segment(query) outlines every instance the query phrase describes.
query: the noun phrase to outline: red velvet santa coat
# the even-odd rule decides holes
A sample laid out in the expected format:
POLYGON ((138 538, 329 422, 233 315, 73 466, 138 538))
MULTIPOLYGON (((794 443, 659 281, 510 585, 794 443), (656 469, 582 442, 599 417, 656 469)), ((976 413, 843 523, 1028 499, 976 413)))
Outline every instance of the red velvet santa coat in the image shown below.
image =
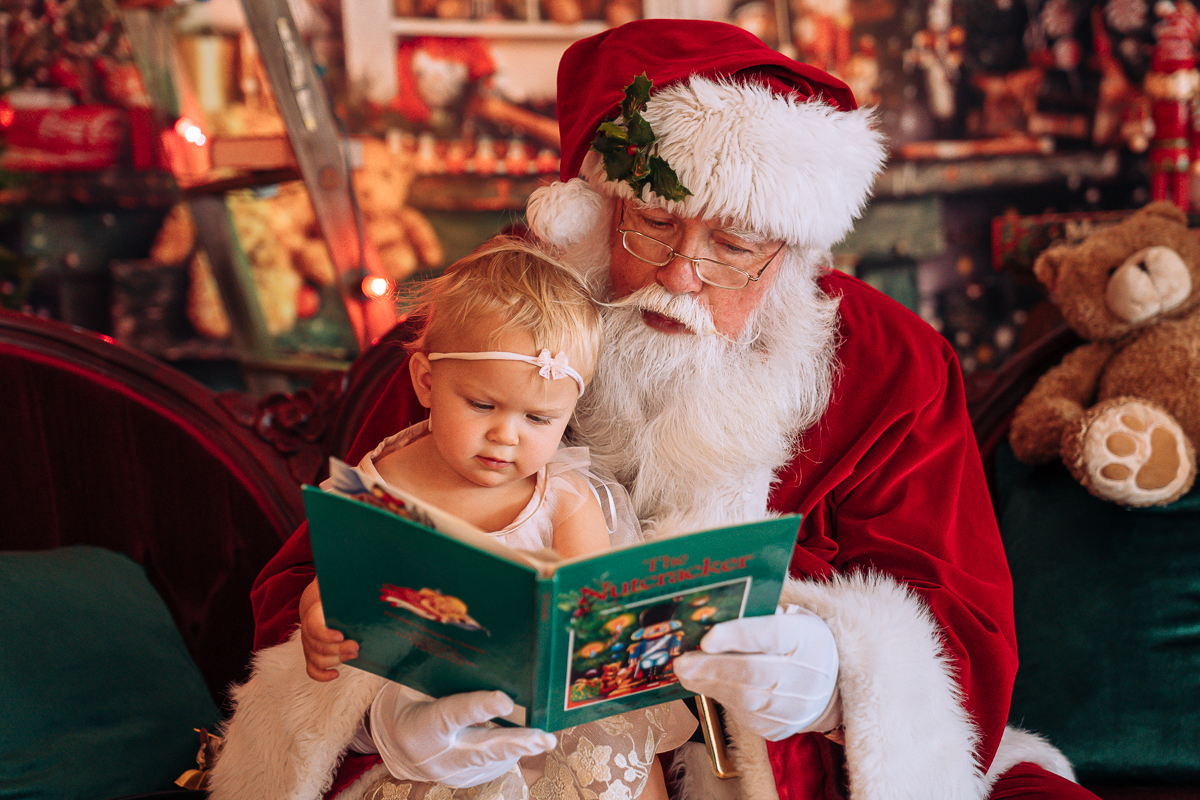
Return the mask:
MULTIPOLYGON (((783 600, 812 610, 828 622, 838 643, 845 746, 813 733, 770 744, 734 728, 734 758, 744 774, 744 796, 813 800, 817 798, 984 797, 996 775, 1019 761, 1036 760, 1063 774, 1070 770, 1054 750, 1030 735, 1010 731, 1001 745, 1017 663, 1010 578, 965 405, 960 366, 946 341, 909 311, 856 279, 835 272, 821 280, 826 291, 840 298, 839 374, 827 414, 805 434, 797 457, 780 474, 769 504, 774 511, 804 514, 783 600)), ((307 530, 302 527, 261 574, 253 593, 258 649, 284 644, 295 649, 298 597, 313 577, 307 530)), ((398 369, 347 458, 354 463, 378 441, 422 417, 424 410, 413 397, 406 369, 398 369)), ((287 779, 337 793, 378 762, 377 757, 346 756, 332 785, 328 774, 348 739, 342 726, 334 757, 288 754, 300 776, 287 779)), ((227 773, 250 768, 250 759, 279 758, 260 744, 248 751, 244 741, 295 735, 295 721, 286 731, 268 724, 270 735, 246 730, 228 740, 246 752, 230 757, 213 797, 253 796, 220 789, 238 782, 227 773)), ((267 651, 258 655, 255 676, 240 692, 239 705, 262 702, 270 666, 267 651)), ((373 691, 368 685, 354 701, 338 700, 337 708, 356 707, 373 691)), ((304 675, 294 652, 284 664, 304 675)), ((347 669, 335 683, 349 691, 347 669)), ((693 786, 691 795, 709 796, 693 786)))

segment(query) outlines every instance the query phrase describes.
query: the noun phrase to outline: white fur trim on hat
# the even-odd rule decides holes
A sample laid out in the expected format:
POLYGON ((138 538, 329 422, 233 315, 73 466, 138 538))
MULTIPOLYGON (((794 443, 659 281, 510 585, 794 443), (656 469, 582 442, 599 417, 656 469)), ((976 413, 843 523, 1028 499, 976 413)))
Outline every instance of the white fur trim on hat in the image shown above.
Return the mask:
MULTIPOLYGON (((873 110, 842 111, 821 100, 782 95, 760 84, 710 80, 693 76, 689 81, 672 84, 653 94, 642 113, 658 138, 658 155, 664 158, 693 195, 680 202, 665 201, 646 188, 641 198, 682 216, 727 219, 764 235, 800 247, 830 248, 844 237, 865 206, 874 180, 887 157, 881 134, 873 128, 873 110)), ((628 184, 607 180, 599 155, 590 151, 581 171, 594 187, 606 194, 633 197, 628 184)))

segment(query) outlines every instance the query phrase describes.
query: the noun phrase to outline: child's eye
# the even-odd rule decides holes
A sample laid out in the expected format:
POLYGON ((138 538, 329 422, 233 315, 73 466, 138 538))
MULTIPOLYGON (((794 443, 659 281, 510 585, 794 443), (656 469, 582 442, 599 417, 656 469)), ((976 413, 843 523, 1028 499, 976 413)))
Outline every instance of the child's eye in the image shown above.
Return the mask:
POLYGON ((530 414, 526 416, 531 422, 537 425, 551 425, 552 419, 548 417, 539 415, 530 414))
POLYGON ((495 407, 490 404, 478 401, 468 400, 467 402, 470 407, 476 410, 483 411, 489 411, 495 407))

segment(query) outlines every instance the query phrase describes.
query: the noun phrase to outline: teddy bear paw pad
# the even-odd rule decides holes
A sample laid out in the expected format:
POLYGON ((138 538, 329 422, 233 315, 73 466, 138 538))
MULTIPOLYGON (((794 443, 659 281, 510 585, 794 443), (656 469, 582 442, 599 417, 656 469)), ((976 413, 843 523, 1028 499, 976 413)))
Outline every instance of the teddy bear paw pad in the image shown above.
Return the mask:
POLYGON ((1089 489, 1103 497, 1126 505, 1143 506, 1165 503, 1177 498, 1190 487, 1195 472, 1194 457, 1186 436, 1172 416, 1160 408, 1137 401, 1124 401, 1104 408, 1097 408, 1098 413, 1087 425, 1083 434, 1082 467, 1089 489))

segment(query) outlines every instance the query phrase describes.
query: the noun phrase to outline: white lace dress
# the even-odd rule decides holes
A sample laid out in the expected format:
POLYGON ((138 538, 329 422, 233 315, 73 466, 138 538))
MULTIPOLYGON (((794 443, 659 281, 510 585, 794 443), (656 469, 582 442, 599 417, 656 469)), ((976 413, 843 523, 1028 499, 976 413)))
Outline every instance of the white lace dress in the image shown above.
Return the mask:
MULTIPOLYGON (((464 789, 386 778, 366 791, 365 800, 607 800, 629 800, 642 794, 656 753, 674 750, 690 737, 697 722, 682 702, 677 701, 630 712, 557 732, 558 746, 547 754, 524 758, 509 773, 481 786, 464 789)), ((595 493, 604 511, 613 546, 640 540, 640 530, 624 488, 588 471, 590 459, 587 447, 560 448, 538 475, 534 495, 512 524, 490 534, 509 546, 534 550, 551 547, 554 518, 565 518, 583 503, 587 492, 595 493)), ((377 460, 428 434, 428 424, 424 421, 386 439, 362 459, 358 467, 386 486, 374 465, 377 460)))

